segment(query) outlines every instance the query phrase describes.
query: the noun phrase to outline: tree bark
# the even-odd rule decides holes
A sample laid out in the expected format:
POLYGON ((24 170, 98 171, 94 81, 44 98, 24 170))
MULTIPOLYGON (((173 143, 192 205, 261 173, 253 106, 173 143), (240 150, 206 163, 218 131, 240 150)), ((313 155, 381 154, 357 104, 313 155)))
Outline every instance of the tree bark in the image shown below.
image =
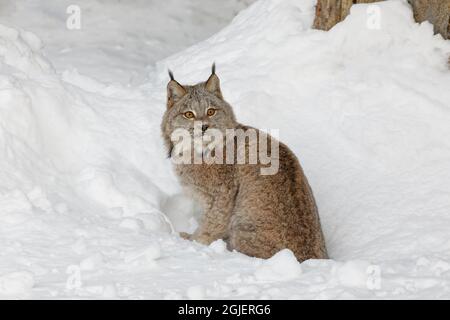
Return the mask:
MULTIPOLYGON (((417 22, 422 22, 426 20, 433 24, 435 33, 439 33, 446 39, 450 39, 450 0, 408 0, 412 7, 414 13, 414 17, 417 22)), ((322 30, 329 30, 336 24, 344 19, 350 11, 350 7, 354 4, 361 3, 372 3, 384 0, 317 0, 315 20, 313 26, 314 28, 322 30)))
POLYGON ((411 5, 412 5, 414 13, 414 17, 417 22, 422 22, 426 20, 433 24, 434 28, 434 32, 440 34, 446 39, 450 39, 450 0, 408 0, 411 5))
POLYGON ((327 31, 340 21, 344 20, 350 11, 350 7, 354 4, 361 3, 369 3, 378 2, 381 0, 319 0, 317 1, 315 18, 313 26, 314 28, 327 31))

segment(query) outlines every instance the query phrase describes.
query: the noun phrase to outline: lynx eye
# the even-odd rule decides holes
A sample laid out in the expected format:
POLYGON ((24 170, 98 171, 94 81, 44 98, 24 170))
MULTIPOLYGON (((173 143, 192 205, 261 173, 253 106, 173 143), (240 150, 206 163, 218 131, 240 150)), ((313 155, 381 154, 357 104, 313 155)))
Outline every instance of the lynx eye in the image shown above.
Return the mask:
POLYGON ((211 117, 212 116, 216 113, 216 109, 212 108, 209 108, 207 111, 207 116, 211 117))
POLYGON ((188 111, 184 113, 183 112, 183 116, 187 119, 193 119, 195 116, 193 112, 192 111, 188 111))

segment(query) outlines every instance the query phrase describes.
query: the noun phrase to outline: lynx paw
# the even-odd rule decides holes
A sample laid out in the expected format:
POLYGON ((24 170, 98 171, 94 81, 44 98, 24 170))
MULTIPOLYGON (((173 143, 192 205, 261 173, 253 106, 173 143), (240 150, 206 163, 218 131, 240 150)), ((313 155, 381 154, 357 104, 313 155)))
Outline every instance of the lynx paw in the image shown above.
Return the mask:
POLYGON ((184 232, 180 232, 179 234, 181 238, 182 237, 183 239, 190 240, 191 240, 192 235, 188 233, 184 232))
POLYGON ((208 245, 215 240, 215 239, 208 235, 204 234, 195 234, 190 237, 190 240, 192 240, 199 243, 204 245, 208 245))

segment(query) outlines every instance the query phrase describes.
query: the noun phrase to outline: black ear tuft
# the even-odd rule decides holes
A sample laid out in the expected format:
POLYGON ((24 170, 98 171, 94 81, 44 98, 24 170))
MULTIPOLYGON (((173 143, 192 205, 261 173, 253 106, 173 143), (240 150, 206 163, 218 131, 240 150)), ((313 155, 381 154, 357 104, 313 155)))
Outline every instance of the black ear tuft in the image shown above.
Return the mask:
POLYGON ((170 80, 174 80, 174 76, 172 71, 169 69, 168 68, 168 72, 170 79, 170 80))
POLYGON ((215 63, 213 63, 212 68, 212 73, 208 79, 205 83, 205 86, 206 90, 213 94, 217 96, 218 98, 223 99, 223 98, 220 87, 220 81, 218 77, 215 73, 215 63))
POLYGON ((171 158, 172 156, 172 152, 174 147, 172 143, 170 143, 170 145, 168 149, 167 158, 171 158))
POLYGON ((175 80, 172 73, 169 69, 169 75, 171 79, 167 85, 167 108, 171 107, 184 96, 187 92, 185 88, 175 80))

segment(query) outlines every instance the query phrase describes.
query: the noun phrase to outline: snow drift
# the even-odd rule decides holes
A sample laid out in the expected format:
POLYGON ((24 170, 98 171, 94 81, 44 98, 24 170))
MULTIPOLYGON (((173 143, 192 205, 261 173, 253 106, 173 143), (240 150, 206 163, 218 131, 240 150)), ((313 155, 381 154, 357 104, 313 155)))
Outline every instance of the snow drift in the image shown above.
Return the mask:
POLYGON ((374 5, 355 5, 347 19, 328 32, 311 30, 315 1, 260 0, 239 14, 230 25, 212 37, 156 64, 155 70, 144 85, 128 87, 104 84, 72 71, 57 73, 41 52, 42 42, 32 33, 0 25, 0 296, 10 298, 36 297, 133 298, 325 298, 450 297, 450 92, 450 73, 446 66, 450 45, 439 36, 433 36, 431 24, 415 24, 406 1, 391 1, 377 4, 379 28, 366 25, 374 5), (280 129, 280 137, 298 156, 315 193, 331 260, 310 260, 299 265, 287 250, 266 261, 226 251, 221 239, 207 247, 179 239, 175 231, 189 231, 195 228, 197 213, 194 205, 181 195, 162 146, 159 127, 164 105, 167 66, 173 69, 178 82, 193 83, 207 79, 211 61, 216 61, 224 95, 234 107, 239 121, 256 127, 280 129))

